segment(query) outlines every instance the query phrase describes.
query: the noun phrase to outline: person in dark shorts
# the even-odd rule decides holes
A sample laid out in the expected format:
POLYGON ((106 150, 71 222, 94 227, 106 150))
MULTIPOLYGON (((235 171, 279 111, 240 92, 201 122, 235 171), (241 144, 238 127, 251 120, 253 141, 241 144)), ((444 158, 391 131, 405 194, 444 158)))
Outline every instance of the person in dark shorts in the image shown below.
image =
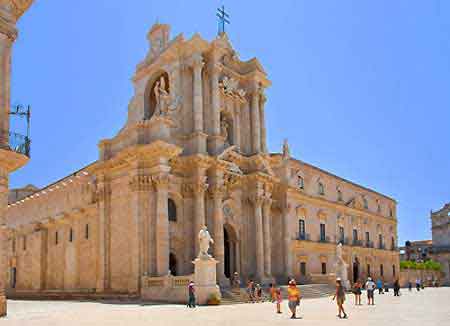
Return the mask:
POLYGON ((394 294, 394 296, 399 296, 400 286, 399 280, 397 279, 396 279, 393 286, 394 294))
POLYGON ((362 289, 362 285, 358 278, 358 280, 354 283, 353 287, 353 291, 355 298, 355 305, 361 305, 361 299, 362 289))
POLYGON ((374 305, 374 292, 376 288, 376 284, 373 281, 371 277, 369 277, 365 285, 367 291, 368 305, 374 305))
POLYGON ((195 289, 195 285, 193 281, 190 281, 188 285, 188 297, 189 295, 188 302, 188 308, 195 308, 196 306, 195 289))

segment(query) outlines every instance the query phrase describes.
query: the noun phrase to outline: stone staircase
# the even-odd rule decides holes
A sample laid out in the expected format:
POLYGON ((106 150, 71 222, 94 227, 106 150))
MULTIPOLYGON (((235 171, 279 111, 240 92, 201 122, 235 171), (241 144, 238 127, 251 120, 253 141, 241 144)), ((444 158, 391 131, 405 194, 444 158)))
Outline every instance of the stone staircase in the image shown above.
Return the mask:
MULTIPOLYGON (((333 286, 326 284, 309 284, 305 285, 298 285, 303 299, 308 299, 324 297, 334 295, 335 289, 333 286)), ((248 303, 248 298, 245 289, 240 289, 240 291, 234 289, 224 288, 221 289, 222 295, 222 299, 221 304, 224 305, 237 304, 248 303)), ((283 299, 287 299, 287 286, 281 286, 282 291, 283 299)), ((270 298, 269 290, 265 288, 264 294, 266 298, 270 298)))

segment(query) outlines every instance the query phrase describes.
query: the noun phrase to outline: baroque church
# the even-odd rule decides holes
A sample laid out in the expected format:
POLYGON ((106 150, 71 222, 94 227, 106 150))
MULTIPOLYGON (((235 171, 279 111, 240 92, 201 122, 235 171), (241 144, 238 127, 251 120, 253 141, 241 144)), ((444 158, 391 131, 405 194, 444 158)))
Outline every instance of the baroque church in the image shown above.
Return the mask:
POLYGON ((197 235, 202 226, 206 225, 214 240, 210 253, 217 259, 217 280, 222 287, 229 286, 230 278, 236 271, 243 282, 251 278, 264 283, 275 281, 284 283, 291 276, 301 283, 331 283, 335 278, 336 244, 341 243, 350 281, 370 275, 392 282, 400 271, 397 241, 396 200, 349 181, 290 156, 289 145, 285 141, 281 153, 269 153, 266 145, 265 90, 272 84, 258 59, 242 61, 232 47, 225 32, 210 42, 196 34, 188 40, 181 34, 171 40, 169 25, 155 24, 146 36, 151 46, 147 56, 138 64, 133 78, 134 94, 129 104, 127 122, 114 138, 99 141, 99 160, 42 189, 34 189, 23 196, 11 196, 4 222, 7 226, 7 292, 11 297, 50 293, 122 293, 140 295, 149 288, 183 285, 195 269, 192 262, 199 252, 197 235), (175 280, 168 286, 167 276, 175 280))

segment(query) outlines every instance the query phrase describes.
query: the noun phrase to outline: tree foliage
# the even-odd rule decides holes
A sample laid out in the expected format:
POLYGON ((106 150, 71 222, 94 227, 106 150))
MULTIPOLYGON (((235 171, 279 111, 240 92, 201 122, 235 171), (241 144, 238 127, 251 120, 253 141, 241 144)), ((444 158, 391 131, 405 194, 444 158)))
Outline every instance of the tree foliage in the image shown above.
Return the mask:
POLYGON ((440 271, 442 267, 440 263, 432 260, 429 260, 425 262, 405 261, 401 261, 400 263, 400 267, 401 269, 422 270, 429 270, 440 271))

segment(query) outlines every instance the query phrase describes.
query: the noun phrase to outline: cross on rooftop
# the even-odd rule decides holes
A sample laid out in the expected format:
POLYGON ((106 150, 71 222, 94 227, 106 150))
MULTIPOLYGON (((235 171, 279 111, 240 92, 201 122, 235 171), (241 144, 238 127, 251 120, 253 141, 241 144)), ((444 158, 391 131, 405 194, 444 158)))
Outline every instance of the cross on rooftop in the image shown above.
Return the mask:
POLYGON ((220 35, 223 33, 225 33, 225 23, 228 24, 230 24, 229 18, 231 17, 225 12, 225 9, 223 5, 222 7, 217 9, 217 10, 216 16, 219 18, 218 23, 218 35, 220 35))

